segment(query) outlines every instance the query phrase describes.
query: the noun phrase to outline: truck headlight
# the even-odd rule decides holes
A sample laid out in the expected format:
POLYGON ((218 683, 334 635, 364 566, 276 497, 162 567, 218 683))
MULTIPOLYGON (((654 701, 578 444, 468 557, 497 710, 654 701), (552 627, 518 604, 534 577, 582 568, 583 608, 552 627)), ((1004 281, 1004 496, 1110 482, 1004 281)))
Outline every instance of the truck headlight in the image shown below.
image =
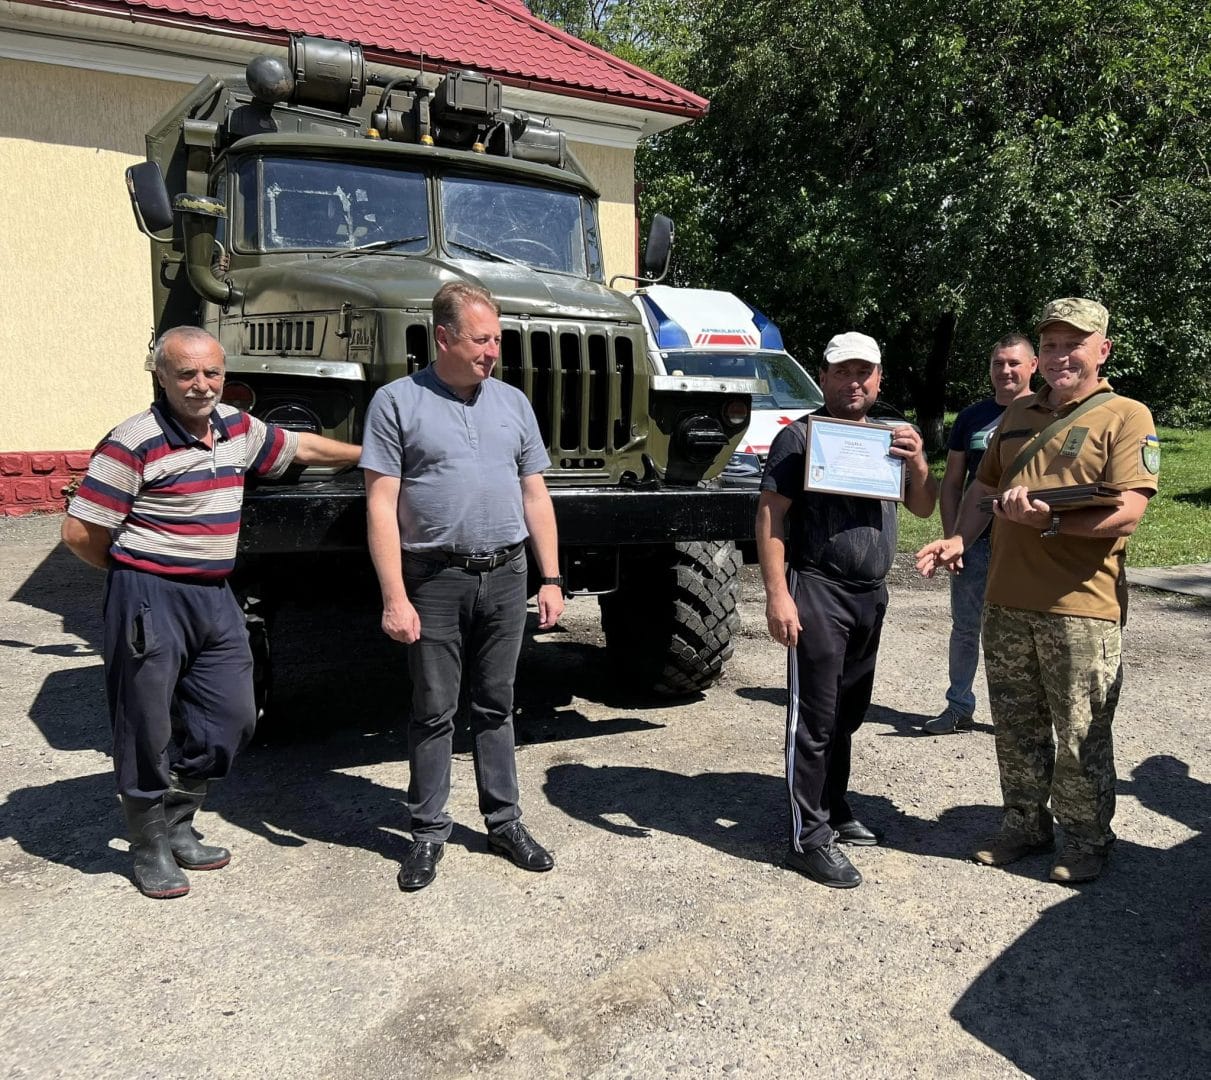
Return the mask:
POLYGON ((260 416, 263 421, 293 431, 320 434, 324 428, 320 418, 313 410, 296 403, 286 403, 272 406, 264 411, 260 416))

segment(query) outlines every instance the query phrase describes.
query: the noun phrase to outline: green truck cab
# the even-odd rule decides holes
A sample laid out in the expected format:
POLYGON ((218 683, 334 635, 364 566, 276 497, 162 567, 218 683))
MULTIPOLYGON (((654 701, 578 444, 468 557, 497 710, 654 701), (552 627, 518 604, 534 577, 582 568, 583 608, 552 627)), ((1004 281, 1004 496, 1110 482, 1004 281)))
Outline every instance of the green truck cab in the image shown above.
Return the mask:
MULTIPOLYGON (((568 593, 599 596, 607 647, 635 682, 658 691, 686 694, 715 681, 733 648, 740 562, 734 542, 752 537, 755 494, 721 489, 715 482, 748 425, 753 386, 749 382, 661 376, 649 361, 643 325, 633 304, 604 281, 595 189, 558 133, 545 121, 501 107, 502 85, 479 74, 459 71, 369 84, 359 45, 296 35, 285 57, 257 56, 242 79, 205 77, 147 134, 147 161, 126 172, 137 223, 150 238, 156 334, 183 323, 203 326, 222 342, 228 359, 225 399, 272 423, 358 443, 369 400, 380 385, 419 370, 434 357, 431 298, 446 281, 462 279, 487 287, 501 304, 502 346, 496 376, 522 389, 532 403, 553 464, 545 475, 555 506, 568 593)), ((365 552, 365 495, 360 472, 307 469, 283 482, 249 487, 245 500, 238 571, 249 597, 281 596, 281 572, 292 554, 365 552)), ((672 223, 656 218, 644 266, 653 278, 667 267, 672 223)))

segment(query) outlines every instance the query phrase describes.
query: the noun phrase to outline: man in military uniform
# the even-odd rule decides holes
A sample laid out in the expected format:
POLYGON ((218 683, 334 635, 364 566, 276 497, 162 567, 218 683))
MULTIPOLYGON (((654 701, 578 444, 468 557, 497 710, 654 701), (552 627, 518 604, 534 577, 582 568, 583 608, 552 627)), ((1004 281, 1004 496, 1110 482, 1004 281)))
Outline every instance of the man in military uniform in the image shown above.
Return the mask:
POLYGON ((960 569, 964 551, 978 537, 989 517, 978 508, 981 498, 995 495, 991 561, 985 601, 984 648, 1004 805, 1002 830, 972 853, 977 862, 998 867, 1054 846, 1052 813, 1064 829, 1064 846, 1050 873, 1051 880, 1068 884, 1093 880, 1101 874, 1115 836, 1110 826, 1116 800, 1111 728, 1120 689, 1125 547, 1157 488, 1159 446, 1150 412, 1142 404, 1114 394, 1101 372, 1111 350, 1106 308, 1091 299, 1065 298, 1047 304, 1038 323, 1039 371, 1047 385, 1036 394, 1015 400, 1006 411, 962 504, 956 534, 925 546, 917 555, 917 567, 928 577, 941 568, 960 569), (1101 482, 1119 490, 1119 503, 1053 511, 1042 490, 1101 482))

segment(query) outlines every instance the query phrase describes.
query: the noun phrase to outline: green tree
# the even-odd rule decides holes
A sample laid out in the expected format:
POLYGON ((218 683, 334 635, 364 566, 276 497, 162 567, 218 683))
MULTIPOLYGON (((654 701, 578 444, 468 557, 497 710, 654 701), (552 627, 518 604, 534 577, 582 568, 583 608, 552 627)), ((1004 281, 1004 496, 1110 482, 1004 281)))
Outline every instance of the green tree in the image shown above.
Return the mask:
POLYGON ((528 0, 527 6, 533 15, 587 42, 672 81, 680 81, 684 74, 684 61, 696 36, 694 12, 698 0, 528 0))
POLYGON ((1019 0, 831 0, 755 0, 712 7, 682 2, 665 13, 689 25, 673 75, 713 101, 706 120, 660 135, 639 156, 644 211, 671 210, 678 223, 677 281, 729 288, 751 298, 779 321, 809 366, 831 332, 861 328, 884 341, 888 395, 912 404, 932 443, 938 442, 948 387, 955 405, 980 389, 989 343, 1008 329, 1027 329, 1043 299, 1064 294, 1096 295, 1113 311, 1115 383, 1171 415, 1196 415, 1211 399, 1206 373, 1211 355, 1211 191, 1207 119, 1211 114, 1211 18, 1202 6, 1170 0, 1080 0, 1059 5, 1019 0))

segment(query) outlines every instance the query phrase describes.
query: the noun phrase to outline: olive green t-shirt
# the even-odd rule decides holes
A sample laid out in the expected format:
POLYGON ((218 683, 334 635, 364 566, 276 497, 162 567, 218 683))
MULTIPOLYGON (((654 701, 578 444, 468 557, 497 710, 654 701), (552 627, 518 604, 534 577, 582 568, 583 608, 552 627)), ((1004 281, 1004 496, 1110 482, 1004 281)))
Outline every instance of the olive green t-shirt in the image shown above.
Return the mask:
MULTIPOLYGON (((1045 403, 1047 387, 1041 393, 1015 400, 1008 407, 980 465, 976 479, 999 492, 1022 483, 1032 490, 1101 482, 1123 490, 1157 491, 1159 448, 1150 411, 1140 403, 1118 395, 1090 409, 1041 448, 1015 478, 1005 474, 1026 443, 1060 416, 1075 409, 1081 401, 1070 402, 1056 412, 1045 403)), ((1061 516, 1060 534, 1043 539, 1038 529, 995 518, 985 601, 1005 607, 1118 621, 1121 617, 1117 588, 1125 560, 1126 538, 1090 538, 1064 534, 1061 516)), ((1089 395, 1110 388, 1105 380, 1089 395)))

